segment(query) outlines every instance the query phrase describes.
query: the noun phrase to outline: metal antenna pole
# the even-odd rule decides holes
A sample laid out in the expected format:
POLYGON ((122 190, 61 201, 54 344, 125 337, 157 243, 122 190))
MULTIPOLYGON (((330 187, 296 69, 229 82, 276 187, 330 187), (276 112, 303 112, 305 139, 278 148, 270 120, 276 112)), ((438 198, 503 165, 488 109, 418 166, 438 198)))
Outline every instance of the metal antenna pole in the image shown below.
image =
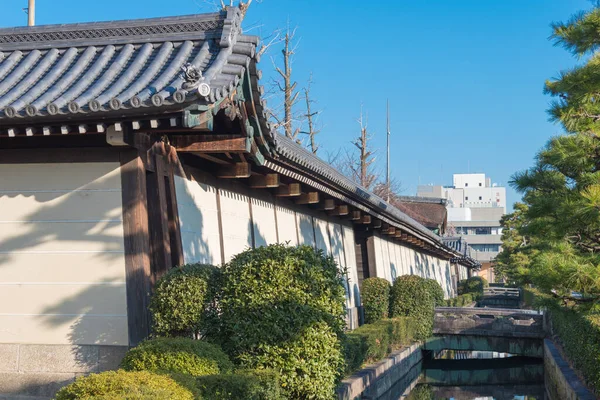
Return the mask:
POLYGON ((28 17, 28 26, 34 26, 35 24, 35 0, 28 0, 28 7, 27 11, 28 17))
POLYGON ((387 197, 386 201, 390 201, 391 182, 390 181, 390 126, 389 103, 389 98, 387 101, 387 160, 386 175, 387 193, 387 197))

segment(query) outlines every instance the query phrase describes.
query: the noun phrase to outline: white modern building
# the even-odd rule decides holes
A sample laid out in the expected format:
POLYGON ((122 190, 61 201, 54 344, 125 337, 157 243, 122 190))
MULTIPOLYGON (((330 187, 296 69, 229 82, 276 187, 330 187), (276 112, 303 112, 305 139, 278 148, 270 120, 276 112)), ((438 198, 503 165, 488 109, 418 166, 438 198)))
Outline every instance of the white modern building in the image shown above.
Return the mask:
POLYGON ((473 250, 474 259, 482 263, 481 275, 490 281, 494 280, 491 264, 501 249, 501 240, 502 228, 500 224, 500 219, 506 212, 506 189, 493 183, 489 177, 482 173, 474 174, 453 174, 453 186, 423 185, 418 185, 417 196, 439 198, 446 199, 448 211, 448 231, 455 229, 457 235, 463 236, 473 250))

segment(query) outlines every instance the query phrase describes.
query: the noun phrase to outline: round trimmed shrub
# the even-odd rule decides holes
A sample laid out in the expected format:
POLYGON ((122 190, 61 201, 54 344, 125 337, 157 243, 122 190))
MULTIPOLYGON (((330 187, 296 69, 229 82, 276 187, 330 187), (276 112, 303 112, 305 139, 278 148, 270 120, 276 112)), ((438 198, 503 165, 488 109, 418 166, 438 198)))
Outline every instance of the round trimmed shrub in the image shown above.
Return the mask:
POLYGON ((144 371, 178 373, 187 374, 193 376, 201 376, 228 372, 233 369, 233 365, 226 354, 216 345, 202 341, 185 338, 157 338, 143 342, 138 346, 128 351, 121 364, 122 368, 129 371, 144 371))
POLYGON ((156 283, 149 307, 153 317, 153 330, 156 335, 170 337, 180 336, 189 337, 200 334, 209 306, 215 297, 219 271, 215 266, 199 264, 190 264, 172 269, 156 283))
POLYGON ((156 374, 149 372, 129 372, 120 370, 118 371, 110 371, 79 378, 74 382, 58 391, 56 395, 56 400, 114 399, 135 400, 149 399, 190 400, 194 399, 192 392, 179 384, 175 380, 168 376, 156 374))
POLYGON ((435 305, 436 307, 440 307, 445 305, 445 298, 444 300, 445 295, 443 289, 437 281, 433 279, 426 278, 424 283, 428 288, 429 293, 433 296, 435 305))
POLYGON ((483 294, 484 288, 489 287, 489 283, 484 277, 475 276, 461 281, 458 284, 458 295, 469 293, 483 294))
POLYGON ((278 375, 275 372, 266 370, 242 370, 232 374, 225 374, 205 376, 198 378, 196 384, 200 399, 221 400, 239 399, 252 400, 284 400, 278 375))
POLYGON ((395 280, 391 290, 391 300, 390 309, 391 317, 395 317, 408 316, 414 318, 415 324, 415 338, 422 341, 432 335, 435 301, 435 295, 431 289, 432 285, 426 282, 426 280, 416 275, 405 275, 399 277, 395 280))
POLYGON ((326 391, 329 398, 337 381, 341 374, 343 361, 341 345, 345 323, 345 292, 342 275, 333 259, 320 251, 308 246, 290 247, 279 244, 244 251, 223 268, 220 301, 220 336, 213 339, 220 341, 225 351, 245 368, 258 368, 272 369, 280 373, 286 391, 298 394, 295 398, 321 398, 326 391))
POLYGON ((371 278, 365 279, 362 284, 361 296, 363 305, 365 323, 370 324, 388 317, 389 309, 390 283, 386 279, 373 277, 375 278, 371 278))

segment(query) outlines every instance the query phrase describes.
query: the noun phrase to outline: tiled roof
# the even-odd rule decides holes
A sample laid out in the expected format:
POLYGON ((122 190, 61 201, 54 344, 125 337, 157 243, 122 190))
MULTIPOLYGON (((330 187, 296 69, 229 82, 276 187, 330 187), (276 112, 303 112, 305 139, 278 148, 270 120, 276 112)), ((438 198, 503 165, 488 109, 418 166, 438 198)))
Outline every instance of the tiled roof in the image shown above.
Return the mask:
POLYGON ((0 29, 0 124, 20 123, 24 121, 35 122, 53 118, 101 117, 107 114, 120 115, 137 108, 156 109, 168 107, 180 108, 187 103, 213 102, 227 95, 242 78, 256 52, 258 37, 241 35, 241 16, 238 8, 230 8, 220 13, 140 20, 0 29), (199 72, 195 80, 181 70, 187 66, 190 73, 199 72))
POLYGON ((404 196, 400 199, 393 199, 393 205, 422 224, 430 229, 436 229, 444 227, 446 225, 447 213, 446 206, 440 202, 428 202, 414 201, 404 196))
POLYGON ((372 207, 381 211, 392 219, 400 222, 411 227, 424 236, 437 243, 441 243, 441 238, 437 235, 421 224, 381 198, 370 192, 365 188, 349 179, 335 168, 284 135, 277 135, 276 144, 276 152, 279 158, 282 158, 289 163, 295 164, 300 167, 309 174, 322 179, 324 178, 336 186, 343 189, 355 197, 360 199, 372 207))

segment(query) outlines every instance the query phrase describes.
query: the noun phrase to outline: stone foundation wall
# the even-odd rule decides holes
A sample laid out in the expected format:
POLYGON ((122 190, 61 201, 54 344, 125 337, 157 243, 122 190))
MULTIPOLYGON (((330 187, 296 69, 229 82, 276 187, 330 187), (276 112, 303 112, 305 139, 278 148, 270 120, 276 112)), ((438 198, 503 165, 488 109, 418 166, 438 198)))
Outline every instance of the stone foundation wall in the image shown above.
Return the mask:
POLYGON ((79 346, 63 345, 4 344, 0 344, 0 400, 41 400, 51 399, 58 389, 70 383, 78 376, 96 372, 101 372, 118 368, 118 367, 128 348, 127 346, 113 346, 83 345, 79 346))
POLYGON ((562 357, 559 351, 551 340, 546 339, 544 342, 544 358, 545 382, 547 391, 551 400, 594 400, 596 398, 581 382, 575 372, 571 369, 569 365, 562 357))

